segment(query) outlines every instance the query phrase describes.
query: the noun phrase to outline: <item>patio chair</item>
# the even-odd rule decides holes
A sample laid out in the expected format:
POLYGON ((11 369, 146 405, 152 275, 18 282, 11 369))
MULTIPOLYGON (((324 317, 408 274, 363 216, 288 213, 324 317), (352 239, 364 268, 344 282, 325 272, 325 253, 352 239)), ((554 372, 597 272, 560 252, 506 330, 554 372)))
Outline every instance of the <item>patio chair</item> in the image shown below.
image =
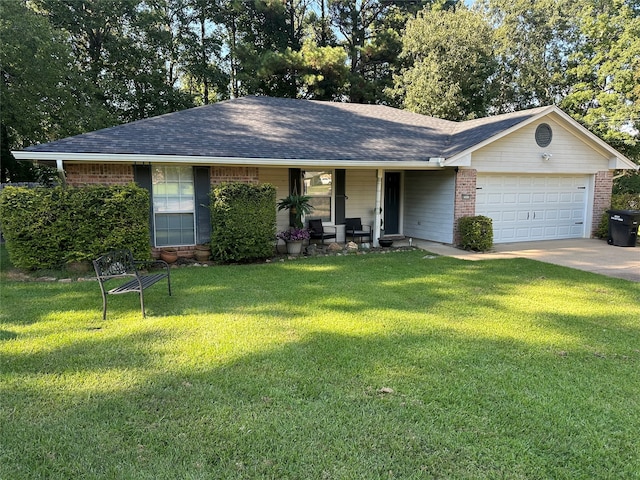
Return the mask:
POLYGON ((365 237, 372 241, 372 230, 370 225, 362 225, 361 218, 357 217, 355 218, 345 218, 345 228, 346 238, 351 237, 351 241, 356 242, 355 238, 360 238, 361 243, 365 237))
POLYGON ((336 227, 332 226, 323 226, 321 219, 310 219, 309 222, 310 240, 321 240, 323 246, 325 239, 335 239, 337 235, 336 232, 336 227), (324 229, 332 229, 332 231, 328 232, 324 229))

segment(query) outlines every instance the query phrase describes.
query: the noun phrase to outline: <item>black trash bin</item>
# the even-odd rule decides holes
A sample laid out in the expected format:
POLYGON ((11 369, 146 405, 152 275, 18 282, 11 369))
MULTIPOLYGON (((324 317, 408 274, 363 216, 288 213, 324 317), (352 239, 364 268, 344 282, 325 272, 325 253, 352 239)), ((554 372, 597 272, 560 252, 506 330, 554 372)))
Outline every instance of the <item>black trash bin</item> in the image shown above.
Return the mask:
POLYGON ((609 218, 609 234, 608 243, 612 245, 630 247, 635 247, 638 233, 638 228, 640 221, 640 210, 608 210, 609 218))

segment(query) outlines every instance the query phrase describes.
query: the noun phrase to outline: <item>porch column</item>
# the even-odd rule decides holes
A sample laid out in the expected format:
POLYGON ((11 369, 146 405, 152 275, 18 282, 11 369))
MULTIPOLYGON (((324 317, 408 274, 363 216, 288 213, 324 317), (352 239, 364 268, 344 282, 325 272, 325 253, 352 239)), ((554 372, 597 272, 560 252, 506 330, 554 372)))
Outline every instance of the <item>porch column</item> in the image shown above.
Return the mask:
POLYGON ((378 169, 377 172, 376 189, 375 212, 375 216, 373 236, 372 241, 374 246, 378 246, 378 241, 380 237, 380 232, 382 225, 382 185, 384 176, 384 172, 382 169, 378 169))

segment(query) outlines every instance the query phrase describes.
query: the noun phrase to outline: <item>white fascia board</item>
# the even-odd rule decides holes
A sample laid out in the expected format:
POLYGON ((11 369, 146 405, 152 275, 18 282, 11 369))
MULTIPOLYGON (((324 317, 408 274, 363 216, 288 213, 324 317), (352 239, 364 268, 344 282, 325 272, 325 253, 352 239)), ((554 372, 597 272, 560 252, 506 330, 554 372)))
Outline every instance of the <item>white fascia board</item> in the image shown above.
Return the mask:
POLYGON ((614 170, 620 169, 621 170, 640 170, 640 166, 623 157, 623 158, 618 157, 614 157, 609 159, 609 169, 614 170))
POLYGON ((564 120, 575 130, 586 137, 592 142, 612 156, 609 162, 609 169, 624 169, 637 170, 640 168, 636 164, 578 122, 566 113, 557 107, 553 107, 553 112, 564 120))
POLYGON ((457 155, 451 159, 445 161, 445 166, 462 166, 466 167, 471 166, 472 154, 468 153, 465 155, 457 155))
POLYGON ((368 169, 372 168, 424 170, 435 169, 441 169, 443 165, 425 160, 337 160, 315 159, 279 159, 228 157, 182 156, 166 155, 151 155, 78 153, 13 151, 14 157, 19 160, 58 161, 84 163, 116 163, 161 164, 180 163, 192 165, 223 165, 277 167, 301 167, 356 168, 368 169))
POLYGON ((489 138, 446 160, 443 166, 470 166, 470 164, 462 164, 458 162, 466 162, 466 157, 470 160, 471 153, 508 135, 544 117, 555 113, 569 128, 573 128, 576 132, 585 136, 589 140, 608 153, 612 156, 609 162, 609 169, 625 169, 638 170, 639 166, 594 134, 559 108, 555 106, 550 106, 535 115, 494 136, 489 138))
POLYGON ((461 164, 457 162, 471 161, 471 154, 475 151, 500 139, 507 136, 512 133, 537 120, 542 117, 547 115, 557 107, 551 106, 539 113, 514 125, 514 126, 480 142, 457 154, 449 158, 445 162, 445 166, 471 166, 471 164, 461 164))

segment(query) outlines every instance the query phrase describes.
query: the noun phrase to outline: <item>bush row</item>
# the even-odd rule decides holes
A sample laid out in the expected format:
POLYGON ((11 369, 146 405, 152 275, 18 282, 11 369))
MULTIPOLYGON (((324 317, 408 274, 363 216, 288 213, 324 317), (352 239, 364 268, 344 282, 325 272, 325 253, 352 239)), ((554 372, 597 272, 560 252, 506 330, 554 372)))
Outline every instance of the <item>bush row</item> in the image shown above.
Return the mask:
POLYGON ((0 194, 0 220, 11 262, 17 267, 27 269, 42 269, 59 268, 71 261, 89 260, 113 249, 130 249, 136 258, 150 259, 149 230, 149 193, 131 183, 125 186, 90 186, 79 188, 39 188, 5 187, 0 194))
POLYGON ((276 188, 269 184, 254 185, 236 182, 221 185, 213 190, 211 194, 211 249, 214 260, 225 262, 249 262, 267 258, 273 255, 276 224, 276 188))

